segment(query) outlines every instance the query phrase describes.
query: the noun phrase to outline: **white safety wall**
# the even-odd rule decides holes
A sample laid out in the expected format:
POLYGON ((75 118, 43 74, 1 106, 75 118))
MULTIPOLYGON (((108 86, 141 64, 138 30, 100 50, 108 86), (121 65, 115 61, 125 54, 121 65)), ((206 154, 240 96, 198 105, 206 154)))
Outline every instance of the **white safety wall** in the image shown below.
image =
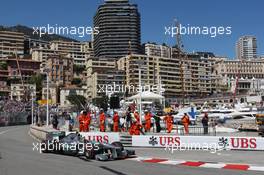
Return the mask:
POLYGON ((141 136, 132 136, 132 146, 139 147, 165 147, 177 149, 202 149, 233 150, 264 150, 264 138, 258 137, 240 137, 206 136, 183 136, 161 135, 143 135, 141 136))

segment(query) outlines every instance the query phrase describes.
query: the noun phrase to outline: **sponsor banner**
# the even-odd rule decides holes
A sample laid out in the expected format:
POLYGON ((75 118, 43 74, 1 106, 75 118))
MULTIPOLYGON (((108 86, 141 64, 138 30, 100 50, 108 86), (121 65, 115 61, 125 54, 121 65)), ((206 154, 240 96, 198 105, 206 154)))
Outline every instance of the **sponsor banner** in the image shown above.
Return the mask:
MULTIPOLYGON (((120 141, 120 138, 119 133, 109 132, 80 132, 80 134, 88 140, 91 141, 102 142, 106 143, 110 143, 118 141, 120 141)), ((66 133, 67 136, 70 132, 67 132, 69 133, 66 133)))
POLYGON ((145 135, 143 136, 132 136, 132 146, 139 147, 168 147, 168 148, 172 147, 176 148, 195 149, 207 149, 228 150, 240 150, 238 149, 245 150, 264 150, 264 138, 256 137, 235 137, 213 136, 184 136, 162 135, 145 135))
POLYGON ((54 104, 50 98, 47 102, 47 100, 45 99, 41 100, 39 100, 37 101, 39 105, 46 105, 48 101, 48 103, 49 104, 54 104))

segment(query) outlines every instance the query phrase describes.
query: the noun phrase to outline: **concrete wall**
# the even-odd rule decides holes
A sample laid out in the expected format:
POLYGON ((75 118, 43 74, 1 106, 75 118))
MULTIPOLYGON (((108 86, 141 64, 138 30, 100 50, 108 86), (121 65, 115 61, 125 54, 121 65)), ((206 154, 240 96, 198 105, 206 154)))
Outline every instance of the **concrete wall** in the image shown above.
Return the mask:
POLYGON ((51 132, 58 131, 51 128, 43 127, 34 126, 30 126, 30 134, 39 140, 41 140, 41 141, 46 139, 48 133, 51 132))

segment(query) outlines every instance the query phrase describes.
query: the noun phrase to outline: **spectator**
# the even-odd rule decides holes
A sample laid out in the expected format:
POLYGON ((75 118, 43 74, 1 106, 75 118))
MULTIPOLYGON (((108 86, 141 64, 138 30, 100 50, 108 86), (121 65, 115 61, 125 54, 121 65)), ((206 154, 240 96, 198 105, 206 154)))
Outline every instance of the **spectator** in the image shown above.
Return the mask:
POLYGON ((166 123, 167 128, 167 132, 170 133, 171 133, 171 132, 173 128, 173 118, 171 114, 172 113, 168 113, 165 117, 164 119, 166 123))
POLYGON ((184 127, 185 133, 185 134, 189 134, 189 128, 190 120, 188 115, 186 114, 188 113, 184 113, 184 115, 181 120, 184 127))
POLYGON ((70 117, 69 120, 69 131, 73 131, 74 124, 74 120, 73 117, 69 116, 70 117))
POLYGON ((145 132, 149 132, 151 128, 151 115, 149 111, 146 111, 145 114, 145 132))
POLYGON ((132 122, 131 112, 129 109, 126 115, 126 128, 127 132, 128 130, 131 126, 132 122))
POLYGON ((84 132, 85 128, 84 127, 84 119, 86 111, 85 113, 85 111, 81 111, 79 118, 78 116, 79 120, 79 132, 84 132))
POLYGON ((100 123, 99 124, 100 132, 105 132, 105 122, 106 118, 103 110, 102 108, 100 111, 99 119, 100 123))
POLYGON ((56 129, 57 129, 58 125, 58 119, 57 115, 53 115, 52 122, 53 128, 56 129))
POLYGON ((154 115, 155 123, 156 127, 156 131, 158 134, 161 130, 160 121, 160 117, 158 115, 154 115))
POLYGON ((119 130, 119 117, 117 111, 114 112, 113 121, 113 132, 118 132, 119 130))
POLYGON ((208 124, 209 120, 208 115, 209 114, 205 113, 203 118, 202 119, 202 123, 204 130, 204 134, 208 134, 208 124))
POLYGON ((125 116, 121 117, 119 121, 120 123, 120 127, 123 132, 125 132, 126 128, 125 123, 125 117, 123 117, 125 116))

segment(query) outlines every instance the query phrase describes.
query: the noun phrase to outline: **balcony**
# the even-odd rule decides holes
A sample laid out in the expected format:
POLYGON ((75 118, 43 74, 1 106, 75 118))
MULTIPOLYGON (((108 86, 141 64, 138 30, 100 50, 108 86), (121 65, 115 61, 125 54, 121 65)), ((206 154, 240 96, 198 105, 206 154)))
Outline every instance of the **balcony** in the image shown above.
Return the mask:
POLYGON ((8 92, 9 94, 10 90, 9 88, 5 86, 6 87, 0 86, 0 92, 8 92))

